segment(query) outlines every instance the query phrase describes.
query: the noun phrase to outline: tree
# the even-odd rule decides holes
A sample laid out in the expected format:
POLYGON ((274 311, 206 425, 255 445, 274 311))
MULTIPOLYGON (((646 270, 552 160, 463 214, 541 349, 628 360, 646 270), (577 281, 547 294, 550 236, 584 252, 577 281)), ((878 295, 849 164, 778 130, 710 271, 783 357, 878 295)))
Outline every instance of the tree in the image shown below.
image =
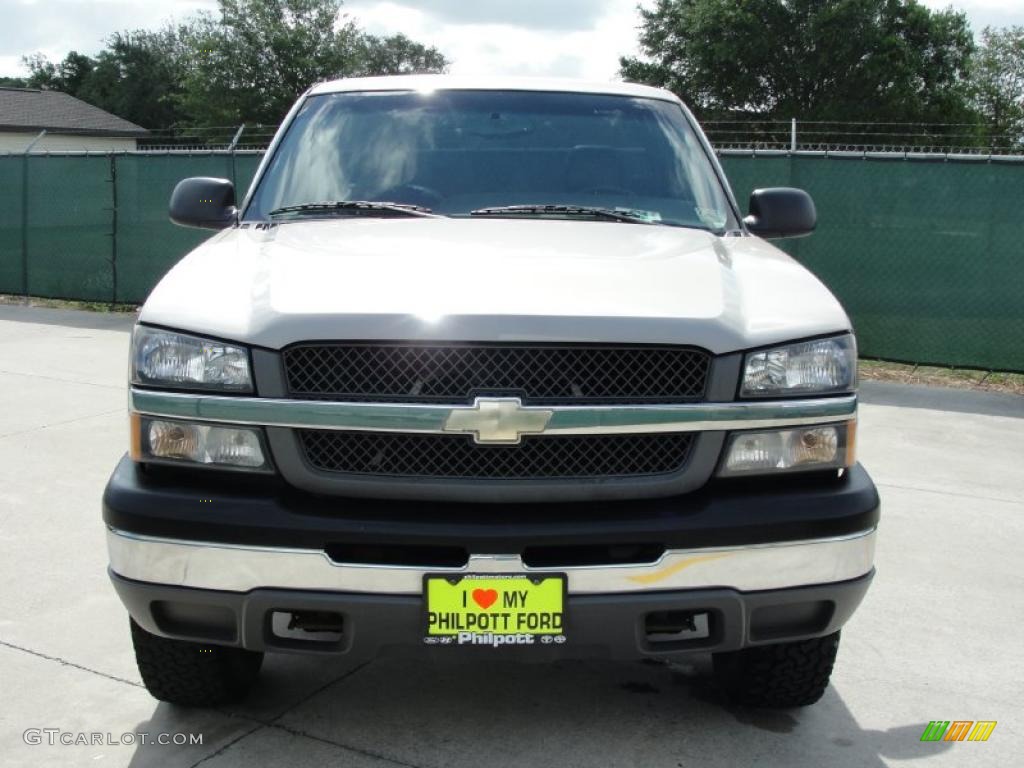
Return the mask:
POLYGON ((77 88, 67 89, 79 98, 142 126, 149 128, 170 126, 184 118, 178 103, 182 91, 181 82, 183 71, 177 30, 168 27, 156 32, 143 30, 116 33, 107 39, 107 46, 93 61, 92 69, 77 88))
POLYGON ((79 91, 92 74, 95 66, 94 60, 88 56, 71 50, 57 67, 57 82, 60 89, 72 93, 79 91))
POLYGON ((219 17, 200 13, 176 27, 115 33, 107 39, 105 48, 93 58, 72 51, 57 64, 38 53, 23 58, 29 78, 12 80, 10 85, 61 90, 147 128, 166 128, 174 126, 233 126, 243 123, 278 124, 298 95, 319 80, 349 76, 444 71, 448 62, 440 52, 401 35, 378 37, 366 33, 351 19, 339 18, 342 0, 219 0, 219 17))
MULTIPOLYGON (((29 75, 25 80, 27 87, 39 89, 55 89, 60 90, 60 80, 57 65, 52 62, 42 53, 36 53, 22 57, 22 62, 29 70, 29 75)), ((76 52, 71 52, 70 56, 76 52)))
POLYGON ((930 11, 915 0, 658 0, 652 10, 641 9, 642 21, 640 43, 644 58, 622 58, 620 71, 625 78, 666 87, 677 93, 705 119, 740 114, 768 119, 795 118, 837 121, 937 121, 952 123, 970 119, 965 78, 974 42, 964 13, 952 11, 930 11))
POLYGON ((975 107, 983 118, 985 123, 983 131, 988 145, 994 149, 1012 147, 1019 149, 1024 142, 1024 27, 1016 26, 998 30, 987 28, 982 31, 980 47, 975 57, 972 69, 972 96, 975 107))
POLYGON ((76 92, 91 73, 94 63, 90 57, 71 50, 64 59, 56 64, 48 60, 45 55, 38 53, 22 57, 22 62, 29 70, 29 77, 23 80, 25 87, 60 90, 70 93, 76 92))
POLYGON ((175 29, 167 28, 159 32, 140 31, 116 33, 108 38, 106 46, 95 58, 71 50, 60 63, 53 63, 40 53, 22 57, 30 72, 25 84, 29 87, 62 91, 144 127, 154 127, 170 125, 182 117, 176 103, 180 87, 181 75, 175 29))
POLYGON ((426 47, 401 34, 385 37, 379 37, 365 34, 358 37, 350 65, 350 70, 342 73, 347 76, 385 74, 407 74, 443 72, 447 69, 447 62, 444 56, 433 47, 426 47))
POLYGON ((278 123, 299 94, 319 80, 356 75, 443 71, 448 63, 440 52, 400 36, 381 38, 364 33, 353 20, 339 20, 341 0, 219 0, 220 16, 201 15, 189 29, 184 43, 190 52, 184 80, 183 109, 196 124, 233 125, 241 122, 278 123))

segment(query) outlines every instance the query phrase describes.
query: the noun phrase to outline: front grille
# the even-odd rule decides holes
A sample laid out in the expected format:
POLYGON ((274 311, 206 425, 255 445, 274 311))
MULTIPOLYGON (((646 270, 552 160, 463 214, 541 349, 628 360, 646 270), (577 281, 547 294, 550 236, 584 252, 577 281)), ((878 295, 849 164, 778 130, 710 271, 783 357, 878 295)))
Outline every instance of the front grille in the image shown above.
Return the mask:
POLYGON ((681 470, 688 459, 695 437, 688 433, 616 435, 550 436, 525 437, 517 445, 487 445, 475 443, 471 436, 300 430, 298 434, 303 451, 310 466, 323 471, 360 475, 481 479, 623 477, 664 474, 681 470))
POLYGON ((698 401, 704 398, 710 362, 709 353, 685 347, 626 346, 459 344, 428 345, 405 343, 301 343, 282 352, 289 396, 307 399, 458 404, 471 403, 475 396, 516 395, 529 404, 672 403, 698 401))

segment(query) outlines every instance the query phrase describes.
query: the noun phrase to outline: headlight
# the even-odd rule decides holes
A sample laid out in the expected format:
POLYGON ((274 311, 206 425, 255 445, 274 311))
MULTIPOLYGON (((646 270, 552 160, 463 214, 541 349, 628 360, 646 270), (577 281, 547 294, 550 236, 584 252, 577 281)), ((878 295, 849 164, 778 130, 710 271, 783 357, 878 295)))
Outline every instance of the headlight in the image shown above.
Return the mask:
POLYGON ((851 466, 855 460, 855 421, 842 424, 795 428, 787 430, 737 433, 731 436, 719 475, 728 476, 751 474, 772 474, 778 472, 835 469, 851 466))
POLYGON ((132 436, 132 458, 136 461, 155 461, 161 463, 176 463, 258 471, 272 471, 263 446, 262 432, 256 428, 233 427, 159 419, 132 414, 131 424, 132 436))
POLYGON ((221 342, 138 325, 134 331, 131 366, 131 379, 134 384, 190 389, 205 389, 245 393, 253 392, 248 352, 245 348, 221 342))
POLYGON ((854 336, 848 334, 840 336, 799 343, 751 353, 746 356, 741 397, 759 397, 821 394, 852 391, 856 386, 857 354, 854 336))

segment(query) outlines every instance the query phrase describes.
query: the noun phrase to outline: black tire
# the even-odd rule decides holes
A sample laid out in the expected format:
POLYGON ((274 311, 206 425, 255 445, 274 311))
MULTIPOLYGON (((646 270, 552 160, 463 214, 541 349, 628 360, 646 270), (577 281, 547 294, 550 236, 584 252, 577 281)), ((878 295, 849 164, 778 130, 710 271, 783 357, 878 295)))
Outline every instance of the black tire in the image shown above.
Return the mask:
POLYGON ((168 639, 151 634, 138 625, 134 620, 130 620, 131 634, 138 668, 145 687, 154 698, 170 703, 190 707, 211 707, 238 701, 244 697, 257 679, 264 654, 242 649, 168 639))
POLYGON ((743 706, 766 708, 788 708, 812 705, 821 698, 827 688, 839 647, 840 632, 826 636, 808 640, 753 647, 734 652, 713 654, 714 674, 731 702, 743 706))

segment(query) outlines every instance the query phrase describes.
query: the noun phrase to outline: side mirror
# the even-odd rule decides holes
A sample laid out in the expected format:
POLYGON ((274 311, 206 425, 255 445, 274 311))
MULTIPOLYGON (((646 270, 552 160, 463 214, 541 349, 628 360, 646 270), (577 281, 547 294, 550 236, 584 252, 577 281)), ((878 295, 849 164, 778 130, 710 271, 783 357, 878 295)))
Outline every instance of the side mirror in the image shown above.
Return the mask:
POLYGON ((211 229, 224 229, 236 222, 235 192, 233 184, 225 179, 206 177, 195 177, 182 180, 176 186, 171 196, 169 208, 169 215, 172 222, 181 226, 211 229))
POLYGON ((816 209, 812 199, 805 191, 792 188, 769 188, 754 190, 750 196, 749 215, 743 220, 751 233, 765 238, 781 238, 806 236, 813 232, 816 226, 816 209))

